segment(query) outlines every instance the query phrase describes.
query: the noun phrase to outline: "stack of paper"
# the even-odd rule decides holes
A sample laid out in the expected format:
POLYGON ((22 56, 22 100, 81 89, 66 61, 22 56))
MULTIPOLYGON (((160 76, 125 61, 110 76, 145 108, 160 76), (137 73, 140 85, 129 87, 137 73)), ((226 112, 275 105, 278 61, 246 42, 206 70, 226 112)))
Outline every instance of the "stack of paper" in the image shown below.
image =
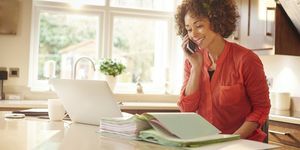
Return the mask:
POLYGON ((143 118, 138 118, 138 115, 134 115, 130 116, 115 118, 102 118, 100 121, 100 126, 99 128, 101 133, 110 133, 127 137, 125 138, 136 139, 138 136, 140 131, 148 129, 152 128, 151 127, 148 122, 142 119, 143 118))

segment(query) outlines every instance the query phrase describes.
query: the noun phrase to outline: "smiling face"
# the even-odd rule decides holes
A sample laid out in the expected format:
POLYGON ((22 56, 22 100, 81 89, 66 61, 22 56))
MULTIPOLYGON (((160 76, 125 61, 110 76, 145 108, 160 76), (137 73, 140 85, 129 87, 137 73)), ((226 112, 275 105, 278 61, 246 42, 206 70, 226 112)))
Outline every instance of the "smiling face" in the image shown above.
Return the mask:
POLYGON ((199 17, 194 17, 194 15, 187 13, 184 18, 185 26, 185 28, 190 39, 194 41, 199 47, 199 48, 204 49, 209 48, 212 42, 216 37, 217 33, 214 32, 211 28, 211 26, 209 21, 207 18, 199 17))

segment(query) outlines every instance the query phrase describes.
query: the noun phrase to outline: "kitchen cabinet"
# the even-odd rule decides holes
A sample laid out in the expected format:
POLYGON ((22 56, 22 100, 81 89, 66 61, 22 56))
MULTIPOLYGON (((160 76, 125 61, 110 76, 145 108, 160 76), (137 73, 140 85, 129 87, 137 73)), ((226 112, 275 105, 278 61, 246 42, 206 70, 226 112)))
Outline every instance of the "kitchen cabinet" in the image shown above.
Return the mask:
POLYGON ((274 45, 275 41, 275 10, 276 4, 274 0, 236 0, 236 1, 240 16, 240 20, 237 24, 237 28, 235 33, 233 35, 233 39, 238 43, 246 47, 255 51, 266 51, 273 50, 274 45))
MULTIPOLYGON (((275 45, 275 54, 290 55, 300 56, 300 33, 297 32, 297 30, 291 21, 289 17, 283 8, 280 4, 277 4, 276 11, 276 29, 275 34, 276 32, 275 45)), ((300 9, 300 4, 299 7, 300 9)))
POLYGON ((269 143, 272 144, 280 145, 281 147, 281 149, 292 149, 290 150, 296 149, 300 149, 300 125, 282 122, 276 121, 269 121, 269 143))

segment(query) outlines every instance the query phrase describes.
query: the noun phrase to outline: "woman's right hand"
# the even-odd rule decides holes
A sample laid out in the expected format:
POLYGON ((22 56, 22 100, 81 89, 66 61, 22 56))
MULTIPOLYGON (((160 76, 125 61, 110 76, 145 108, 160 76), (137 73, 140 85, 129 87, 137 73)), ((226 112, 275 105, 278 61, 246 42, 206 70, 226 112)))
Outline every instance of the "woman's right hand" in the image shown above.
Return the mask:
MULTIPOLYGON (((187 49, 187 44, 189 43, 190 37, 189 39, 188 35, 185 35, 183 39, 183 41, 182 45, 181 45, 184 52, 185 57, 188 59, 193 68, 197 67, 195 68, 197 68, 201 66, 202 66, 203 61, 203 57, 201 52, 197 51, 194 53, 190 53, 187 49)), ((197 48, 198 50, 198 46, 197 44, 197 48)))

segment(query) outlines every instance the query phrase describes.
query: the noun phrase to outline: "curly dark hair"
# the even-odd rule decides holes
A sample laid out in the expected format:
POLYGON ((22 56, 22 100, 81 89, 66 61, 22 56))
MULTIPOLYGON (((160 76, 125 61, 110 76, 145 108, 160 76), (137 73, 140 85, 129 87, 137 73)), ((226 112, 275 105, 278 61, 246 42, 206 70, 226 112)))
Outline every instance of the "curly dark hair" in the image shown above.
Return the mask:
POLYGON ((236 27, 236 22, 239 16, 236 7, 235 1, 233 0, 183 0, 181 5, 178 6, 177 9, 175 16, 177 30, 177 34, 183 37, 187 34, 187 30, 185 29, 185 25, 184 18, 187 13, 191 13, 193 17, 203 17, 208 18, 212 26, 213 31, 220 34, 222 37, 226 38, 230 36, 235 29, 236 27))

